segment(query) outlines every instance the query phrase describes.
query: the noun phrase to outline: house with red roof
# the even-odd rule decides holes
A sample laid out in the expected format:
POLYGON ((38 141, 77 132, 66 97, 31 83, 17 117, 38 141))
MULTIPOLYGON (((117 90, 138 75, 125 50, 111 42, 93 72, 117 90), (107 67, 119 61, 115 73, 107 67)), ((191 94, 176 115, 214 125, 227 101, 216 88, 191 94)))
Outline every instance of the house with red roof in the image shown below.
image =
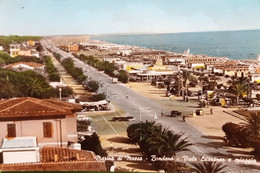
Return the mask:
POLYGON ((15 63, 6 65, 4 68, 9 69, 20 71, 30 70, 43 71, 44 71, 44 67, 46 67, 42 64, 34 62, 17 62, 15 63))
POLYGON ((66 102, 61 100, 55 99, 41 99, 26 97, 22 97, 20 98, 11 98, 13 99, 0 100, 0 139, 7 138, 35 136, 37 139, 39 147, 46 146, 67 146, 68 142, 77 143, 77 131, 76 112, 80 111, 82 108, 80 105, 66 102))

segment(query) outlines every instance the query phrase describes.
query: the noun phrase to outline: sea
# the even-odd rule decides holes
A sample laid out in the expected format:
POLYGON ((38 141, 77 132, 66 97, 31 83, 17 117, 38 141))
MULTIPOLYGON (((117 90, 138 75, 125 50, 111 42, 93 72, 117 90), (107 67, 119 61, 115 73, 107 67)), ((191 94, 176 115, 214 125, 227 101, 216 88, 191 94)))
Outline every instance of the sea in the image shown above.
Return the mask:
POLYGON ((260 29, 258 30, 229 31, 200 32, 178 33, 156 34, 125 34, 101 35, 96 35, 91 37, 92 39, 101 40, 106 42, 118 44, 123 45, 133 45, 148 48, 159 50, 163 50, 170 51, 178 53, 182 53, 190 48, 190 54, 204 54, 209 56, 224 57, 228 57, 229 59, 240 60, 257 60, 260 53, 260 29))

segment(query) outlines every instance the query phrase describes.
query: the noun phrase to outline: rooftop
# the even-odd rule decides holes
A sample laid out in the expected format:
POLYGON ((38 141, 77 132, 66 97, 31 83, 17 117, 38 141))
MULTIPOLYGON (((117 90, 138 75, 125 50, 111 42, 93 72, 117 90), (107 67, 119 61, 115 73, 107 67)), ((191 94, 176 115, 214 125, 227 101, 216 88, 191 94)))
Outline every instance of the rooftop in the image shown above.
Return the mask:
POLYGON ((13 138, 4 138, 2 144, 1 148, 3 149, 12 148, 16 148, 33 147, 37 147, 36 137, 17 137, 13 138))
POLYGON ((82 107, 81 106, 77 104, 67 103, 67 102, 55 99, 40 99, 28 97, 21 97, 19 98, 15 98, 3 100, 0 100, 0 121, 1 119, 12 118, 20 118, 18 119, 25 118, 37 118, 46 117, 63 116, 70 115, 74 113, 76 111, 80 111, 82 107))
POLYGON ((10 69, 14 67, 14 66, 23 65, 27 65, 31 67, 35 67, 35 68, 44 66, 44 65, 39 63, 33 62, 15 62, 17 63, 10 64, 4 67, 7 69, 10 69))

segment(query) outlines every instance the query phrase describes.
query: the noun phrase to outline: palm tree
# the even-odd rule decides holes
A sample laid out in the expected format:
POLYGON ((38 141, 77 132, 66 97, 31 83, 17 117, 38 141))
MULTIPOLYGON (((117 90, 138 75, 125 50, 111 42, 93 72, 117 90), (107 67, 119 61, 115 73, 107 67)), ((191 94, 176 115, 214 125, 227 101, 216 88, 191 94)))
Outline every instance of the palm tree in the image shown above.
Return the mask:
POLYGON ((138 141, 138 143, 143 143, 148 141, 150 137, 155 136, 162 132, 162 126, 160 125, 156 125, 154 120, 153 122, 145 121, 146 122, 141 122, 137 125, 135 130, 131 131, 133 132, 129 134, 129 138, 133 141, 138 141))
POLYGON ((241 124, 252 133, 254 137, 258 137, 260 134, 260 112, 250 112, 248 116, 247 116, 245 121, 247 122, 243 123, 241 124))
POLYGON ((47 84, 43 79, 39 78, 30 77, 26 80, 25 87, 26 95, 32 97, 42 98, 51 96, 53 91, 54 91, 52 87, 47 84))
POLYGON ((245 77, 238 77, 232 76, 230 80, 226 83, 229 84, 229 91, 234 94, 236 95, 237 99, 236 98, 238 104, 239 101, 239 98, 242 94, 242 96, 248 93, 249 82, 249 78, 245 77))
POLYGON ((191 145, 192 145, 191 143, 187 141, 187 138, 181 138, 183 137, 183 133, 176 134, 171 131, 167 131, 162 134, 163 135, 158 136, 154 136, 149 140, 149 144, 150 146, 148 150, 149 150, 149 152, 158 156, 171 156, 169 157, 175 156, 177 152, 184 151, 186 151, 190 150, 186 148, 191 145))
POLYGON ((183 81, 183 85, 185 88, 187 94, 188 92, 187 93, 188 89, 187 82, 190 76, 190 71, 186 70, 182 70, 181 73, 183 81))
POLYGON ((197 173, 223 173, 227 171, 221 171, 228 165, 223 165, 222 163, 218 162, 209 162, 197 163, 193 162, 190 164, 194 166, 195 167, 191 169, 197 173))

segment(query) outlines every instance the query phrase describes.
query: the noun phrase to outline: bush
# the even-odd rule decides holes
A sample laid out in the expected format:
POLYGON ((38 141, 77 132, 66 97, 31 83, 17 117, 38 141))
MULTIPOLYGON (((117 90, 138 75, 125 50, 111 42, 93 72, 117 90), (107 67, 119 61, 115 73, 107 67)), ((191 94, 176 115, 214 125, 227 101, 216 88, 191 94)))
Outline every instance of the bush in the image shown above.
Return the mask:
POLYGON ((106 94, 102 93, 100 94, 92 95, 90 98, 91 101, 99 101, 107 99, 106 98, 106 94))
POLYGON ((67 86, 63 87, 57 87, 56 89, 56 93, 58 97, 59 95, 59 88, 63 89, 61 91, 61 96, 64 97, 68 97, 74 94, 73 91, 73 89, 71 87, 67 86))
POLYGON ((251 145, 249 141, 250 137, 251 137, 251 133, 245 128, 244 127, 234 123, 230 122, 228 122, 222 126, 222 130, 224 131, 226 136, 225 136, 227 140, 227 145, 233 146, 244 147, 250 147, 251 145))
POLYGON ((93 81, 89 81, 87 84, 87 90, 91 92, 96 92, 99 88, 99 83, 97 81, 91 80, 93 81))

